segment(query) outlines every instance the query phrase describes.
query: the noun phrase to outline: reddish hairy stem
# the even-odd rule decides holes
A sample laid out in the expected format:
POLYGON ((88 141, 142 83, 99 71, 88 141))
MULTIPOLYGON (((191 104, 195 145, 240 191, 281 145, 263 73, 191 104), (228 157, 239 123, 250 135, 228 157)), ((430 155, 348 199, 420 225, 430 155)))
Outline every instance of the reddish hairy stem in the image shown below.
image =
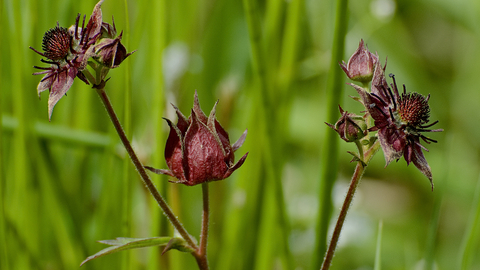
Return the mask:
POLYGON ((347 214, 350 206, 352 202, 355 192, 366 168, 370 161, 379 149, 380 145, 378 139, 365 153, 362 144, 357 144, 359 151, 362 155, 363 161, 358 161, 346 196, 337 221, 334 230, 331 240, 322 265, 321 270, 328 270, 331 264, 335 250, 337 246, 341 231, 347 214))
POLYGON ((163 211, 165 215, 179 233, 190 246, 196 250, 198 250, 198 247, 183 226, 175 216, 170 208, 166 202, 162 197, 154 185, 146 171, 143 165, 138 158, 131 145, 121 125, 109 99, 104 89, 105 88, 95 89, 99 95, 116 130, 127 152, 135 167, 139 173, 145 185, 163 211))
POLYGON ((208 237, 209 217, 209 197, 208 182, 204 182, 202 185, 203 204, 202 225, 200 239, 200 246, 198 250, 194 254, 195 257, 200 270, 209 270, 207 255, 207 241, 208 237))
POLYGON ((326 270, 329 269, 339 238, 346 216, 354 196, 356 189, 365 169, 361 162, 358 162, 354 173, 343 205, 340 212, 327 252, 322 265, 322 270, 326 270))

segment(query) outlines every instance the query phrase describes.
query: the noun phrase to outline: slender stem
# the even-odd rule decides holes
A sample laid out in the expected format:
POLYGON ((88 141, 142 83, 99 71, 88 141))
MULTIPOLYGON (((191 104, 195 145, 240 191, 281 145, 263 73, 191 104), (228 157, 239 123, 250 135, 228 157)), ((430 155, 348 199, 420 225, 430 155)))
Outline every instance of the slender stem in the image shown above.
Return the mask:
POLYGON ((209 221, 209 191, 208 182, 204 182, 206 183, 202 183, 203 207, 202 221, 202 225, 200 239, 200 246, 194 256, 197 260, 198 265, 200 269, 209 269, 207 255, 207 245, 209 221))
POLYGON ((339 237, 347 214, 355 193, 357 187, 370 160, 371 160, 380 147, 379 141, 377 140, 370 149, 366 152, 364 157, 364 161, 367 165, 363 166, 361 161, 358 162, 353 175, 351 181, 344 203, 342 207, 336 224, 334 230, 329 246, 322 265, 321 270, 329 270, 333 256, 338 243, 339 237))
POLYGON ((145 185, 167 217, 175 228, 190 246, 195 249, 198 249, 192 238, 188 233, 183 226, 175 216, 170 208, 166 202, 162 197, 154 185, 137 156, 132 147, 121 125, 109 99, 104 89, 104 88, 96 89, 96 90, 100 97, 117 132, 121 140, 135 167, 139 173, 145 185))
POLYGON ((343 205, 341 210, 333 233, 332 238, 330 243, 321 269, 325 270, 329 269, 338 241, 345 219, 353 198, 357 187, 360 180, 364 172, 365 168, 361 162, 357 162, 357 165, 354 173, 343 205))

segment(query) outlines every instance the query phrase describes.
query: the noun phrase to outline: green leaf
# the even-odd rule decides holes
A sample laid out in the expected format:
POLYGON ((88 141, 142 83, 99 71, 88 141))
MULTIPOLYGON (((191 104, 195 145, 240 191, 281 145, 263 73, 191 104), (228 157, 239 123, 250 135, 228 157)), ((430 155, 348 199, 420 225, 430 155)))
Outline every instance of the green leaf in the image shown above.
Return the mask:
POLYGON ((346 152, 350 154, 354 157, 353 158, 350 162, 357 162, 357 161, 361 162, 363 166, 367 166, 367 165, 362 158, 363 157, 360 157, 358 153, 353 152, 349 151, 346 152))
POLYGON ((183 252, 193 252, 194 250, 188 245, 184 239, 177 237, 162 237, 140 238, 124 238, 120 237, 113 240, 102 240, 98 242, 111 246, 104 249, 91 256, 87 257, 80 265, 81 266, 87 262, 94 259, 113 253, 125 250, 139 248, 155 246, 167 246, 163 253, 171 249, 176 249, 183 252))

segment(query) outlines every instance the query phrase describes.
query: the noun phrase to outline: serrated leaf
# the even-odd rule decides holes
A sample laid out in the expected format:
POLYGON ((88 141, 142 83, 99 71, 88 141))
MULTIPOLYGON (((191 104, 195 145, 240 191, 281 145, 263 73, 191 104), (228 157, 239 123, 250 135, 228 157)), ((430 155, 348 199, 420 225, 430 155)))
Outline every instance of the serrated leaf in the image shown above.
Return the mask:
POLYGON ((169 249, 176 249, 183 252, 193 252, 194 250, 188 245, 184 239, 177 237, 161 237, 139 238, 126 238, 121 237, 111 240, 105 240, 97 241, 110 246, 86 258, 80 265, 81 266, 89 261, 106 255, 125 250, 139 248, 157 246, 165 246, 169 245, 169 249), (174 243, 173 245, 168 243, 174 243))

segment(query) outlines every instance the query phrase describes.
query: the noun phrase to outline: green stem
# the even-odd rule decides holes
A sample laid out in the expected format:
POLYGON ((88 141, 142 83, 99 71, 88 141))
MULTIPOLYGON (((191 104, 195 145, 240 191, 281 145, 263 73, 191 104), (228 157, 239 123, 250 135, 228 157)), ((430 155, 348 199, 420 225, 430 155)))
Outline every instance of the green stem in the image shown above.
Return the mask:
POLYGON ((363 146, 361 142, 359 141, 361 140, 356 140, 355 143, 359 152, 359 158, 360 156, 362 160, 364 159, 364 155, 363 146))
POLYGON ((207 255, 207 245, 209 221, 209 191, 208 182, 204 182, 206 183, 202 183, 203 207, 202 221, 202 225, 200 239, 200 247, 194 255, 197 261, 199 269, 209 269, 207 255))
POLYGON ((352 201, 359 183, 368 164, 380 147, 378 139, 374 144, 365 154, 364 159, 365 167, 361 161, 358 162, 353 175, 351 181, 345 200, 342 207, 337 221, 334 230, 329 246, 322 265, 321 270, 327 270, 330 268, 331 262, 333 258, 335 250, 337 246, 341 231, 347 214, 352 201))
POLYGON ((478 235, 480 235, 480 177, 479 177, 472 205, 472 210, 468 224, 465 233, 461 250, 461 265, 460 269, 465 270, 471 268, 472 259, 476 256, 473 254, 478 254, 478 246, 478 235))
POLYGON ((198 248, 192 238, 188 233, 183 226, 176 217, 166 202, 162 197, 154 185, 146 171, 143 165, 138 158, 131 145, 121 125, 109 99, 104 89, 104 88, 96 89, 96 90, 101 99, 114 126, 127 152, 135 167, 139 173, 145 185, 163 211, 166 216, 178 232, 193 249, 197 250, 198 248))
POLYGON ((376 249, 375 258, 374 270, 381 270, 381 248, 382 238, 383 226, 383 222, 381 219, 379 222, 377 237, 376 249))
MULTIPOLYGON (((336 133, 332 132, 327 132, 322 144, 320 186, 319 195, 319 210, 317 218, 316 241, 316 249, 314 254, 324 254, 325 251, 328 227, 330 221, 332 204, 331 199, 331 194, 334 183, 337 177, 338 143, 338 138, 336 133)), ((327 109, 325 122, 334 123, 338 120, 338 106, 342 97, 343 81, 342 70, 338 67, 338 62, 343 58, 345 38, 347 25, 347 10, 348 0, 337 0, 334 37, 333 39, 330 69, 327 85, 327 109)), ((313 256, 314 260, 313 265, 313 269, 319 269, 321 262, 321 256, 313 256)))
MULTIPOLYGON (((269 71, 266 66, 265 55, 262 44, 262 25, 260 19, 260 12, 258 6, 258 2, 254 0, 243 0, 243 4, 249 32, 252 67, 256 82, 259 88, 256 94, 260 112, 259 121, 267 124, 259 129, 262 137, 264 154, 262 158, 265 163, 265 172, 267 176, 267 182, 272 186, 277 206, 277 212, 278 224, 282 231, 286 232, 290 231, 283 197, 283 189, 281 181, 275 181, 279 178, 277 167, 273 164, 278 164, 279 158, 275 154, 273 145, 277 145, 269 134, 271 134, 276 131, 274 124, 277 120, 277 118, 273 111, 268 109, 273 107, 274 95, 268 82, 269 75, 269 71)), ((293 260, 289 250, 288 237, 280 239, 287 258, 287 264, 289 268, 293 265, 293 260)), ((258 245, 260 249, 266 241, 258 240, 258 245)), ((263 207, 258 207, 254 211, 262 211, 263 207)), ((257 212, 262 219, 265 218, 261 212, 257 212)), ((258 262, 248 261, 254 265, 258 262)), ((269 236, 263 235, 263 239, 269 236)), ((259 186, 264 184, 259 182, 259 186)))

